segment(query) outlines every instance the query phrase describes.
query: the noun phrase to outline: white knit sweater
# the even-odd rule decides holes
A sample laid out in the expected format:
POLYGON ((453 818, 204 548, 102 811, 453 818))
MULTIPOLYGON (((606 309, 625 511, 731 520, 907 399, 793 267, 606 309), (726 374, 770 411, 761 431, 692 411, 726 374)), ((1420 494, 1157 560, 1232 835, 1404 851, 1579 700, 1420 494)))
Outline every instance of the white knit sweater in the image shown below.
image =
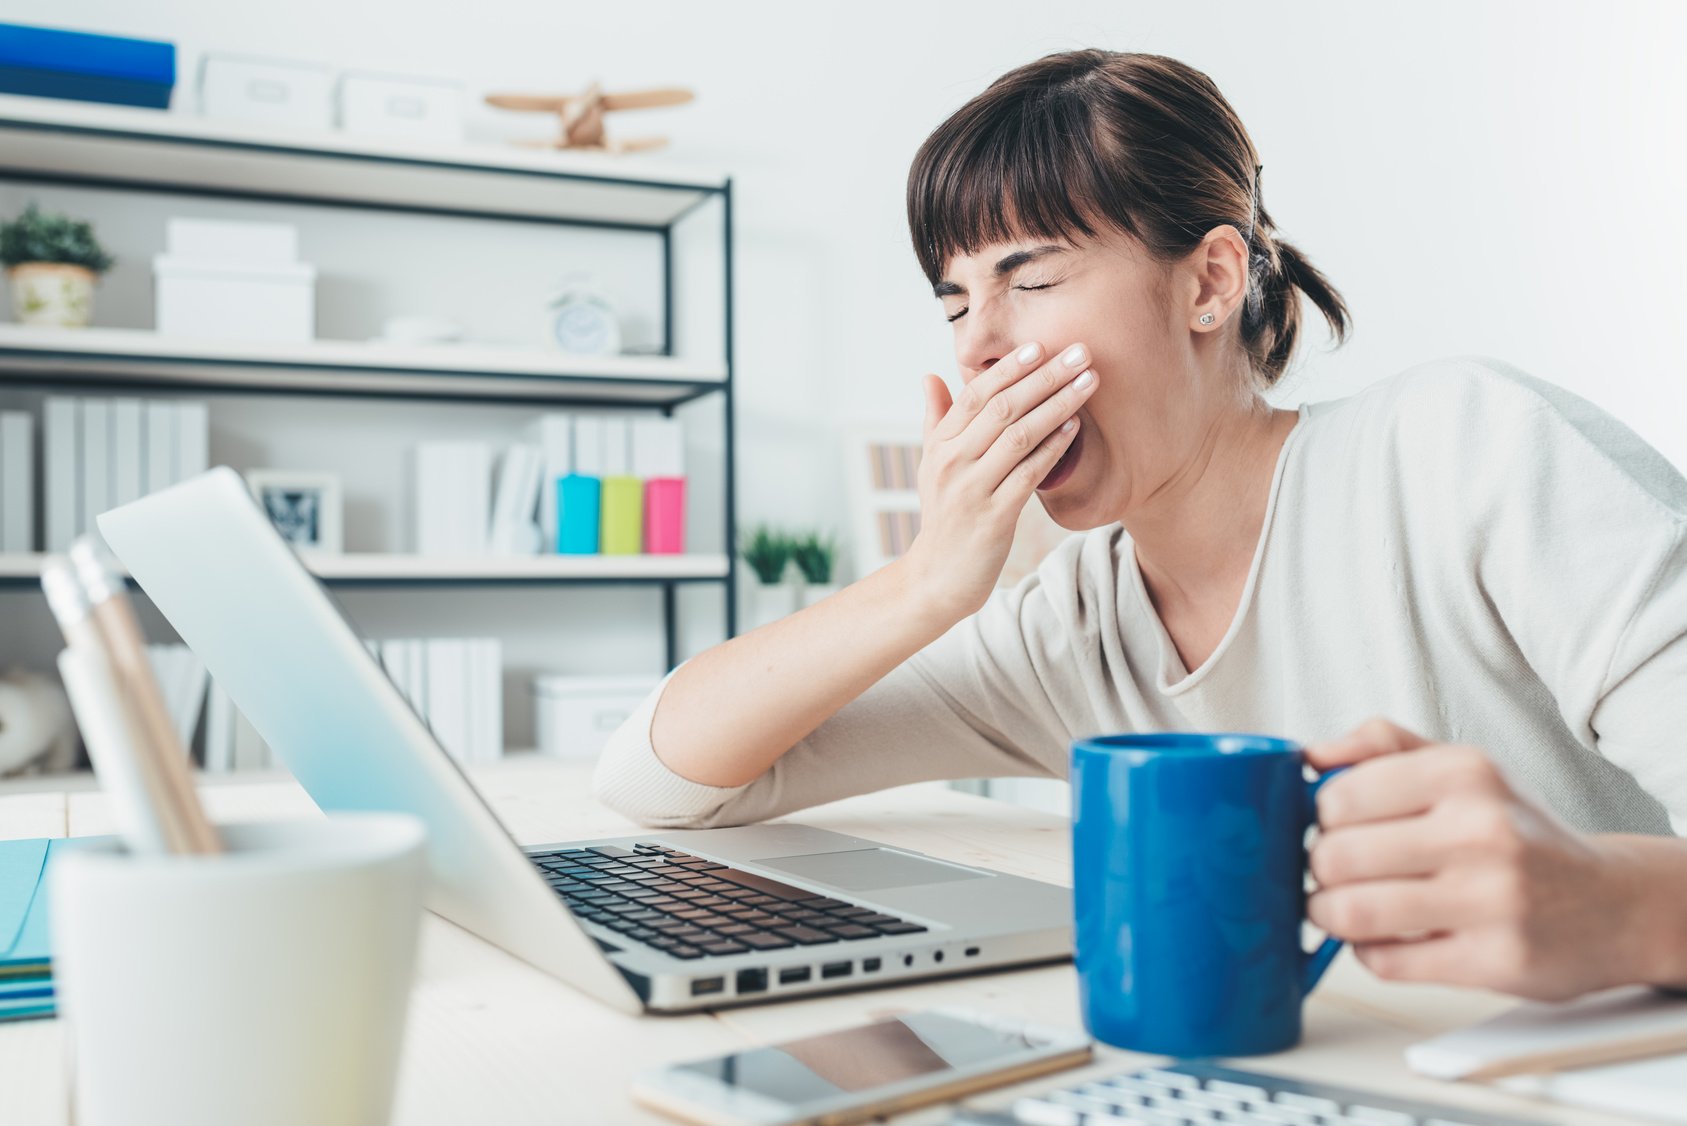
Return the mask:
POLYGON ((610 740, 595 775, 595 793, 610 806, 651 826, 715 826, 748 822, 845 796, 918 780, 1021 775, 1065 777, 1072 740, 1103 732, 1242 729, 1313 741, 1335 736, 1376 715, 1435 739, 1483 747, 1513 780, 1583 831, 1684 832, 1687 819, 1687 479, 1627 428, 1589 403, 1488 357, 1462 356, 1420 364, 1344 400, 1305 405, 1277 460, 1265 521, 1239 608, 1221 644, 1193 674, 1185 670, 1148 599, 1129 538, 1118 523, 1070 536, 1018 585, 992 593, 986 604, 833 715, 753 782, 731 789, 698 784, 668 769, 652 749, 649 727, 666 678, 610 740))

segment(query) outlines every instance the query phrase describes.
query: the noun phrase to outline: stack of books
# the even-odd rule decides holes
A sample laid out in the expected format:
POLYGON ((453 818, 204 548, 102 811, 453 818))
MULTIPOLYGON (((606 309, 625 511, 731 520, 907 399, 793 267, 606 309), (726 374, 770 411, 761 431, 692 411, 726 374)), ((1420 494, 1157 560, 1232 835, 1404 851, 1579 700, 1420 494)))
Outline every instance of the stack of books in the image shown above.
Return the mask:
POLYGON ((56 1012, 48 939, 45 875, 50 852, 65 842, 37 838, 0 842, 0 1021, 49 1016, 56 1012))
POLYGON ((209 465, 208 405, 204 402, 159 399, 71 397, 47 397, 43 407, 43 472, 46 551, 63 553, 78 535, 95 532, 94 517, 105 510, 139 498, 204 471, 209 465))
POLYGON ((432 556, 564 554, 678 554, 684 551, 686 514, 683 425, 677 420, 657 417, 551 412, 535 418, 521 441, 498 450, 483 441, 438 441, 419 443, 415 449, 412 503, 416 552, 432 556))
POLYGON ((500 641, 494 637, 367 640, 368 651, 380 661, 389 678, 451 756, 462 763, 493 761, 503 756, 502 658, 500 641))

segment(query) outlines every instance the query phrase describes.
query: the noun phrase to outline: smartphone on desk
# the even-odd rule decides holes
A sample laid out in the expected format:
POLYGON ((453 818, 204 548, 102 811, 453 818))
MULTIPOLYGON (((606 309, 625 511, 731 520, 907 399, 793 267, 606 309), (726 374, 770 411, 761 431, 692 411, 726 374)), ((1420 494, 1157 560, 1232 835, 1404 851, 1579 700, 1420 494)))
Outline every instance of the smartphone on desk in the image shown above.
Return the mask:
POLYGON ((1077 1030, 1047 1028, 958 1008, 942 1008, 901 1015, 816 1036, 672 1066, 636 1077, 631 1093, 637 1102, 686 1122, 714 1126, 839 1126, 969 1094, 1088 1062, 1092 1042, 1077 1030))

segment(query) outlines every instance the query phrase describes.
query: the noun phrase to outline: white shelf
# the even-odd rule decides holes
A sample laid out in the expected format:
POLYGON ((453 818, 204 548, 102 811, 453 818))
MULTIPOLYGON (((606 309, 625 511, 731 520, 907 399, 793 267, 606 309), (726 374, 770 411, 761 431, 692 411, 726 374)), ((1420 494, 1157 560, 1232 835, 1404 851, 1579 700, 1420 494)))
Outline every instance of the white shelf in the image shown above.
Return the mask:
MULTIPOLYGON (((350 553, 336 556, 301 556, 308 569, 327 583, 448 583, 685 581, 725 578, 728 565, 727 556, 714 554, 591 556, 552 555, 503 557, 438 557, 407 554, 350 553)), ((55 557, 47 553, 0 554, 0 584, 21 585, 37 582, 47 560, 55 557)))
POLYGON ((320 340, 302 344, 268 344, 167 337, 148 331, 101 328, 64 329, 0 324, 0 378, 36 384, 72 380, 244 391, 280 391, 535 401, 590 401, 658 405, 681 402, 725 385, 725 364, 700 363, 667 356, 622 355, 586 358, 539 350, 485 345, 414 346, 371 342, 320 340))
POLYGON ((116 179, 135 186, 463 214, 473 214, 662 229, 726 186, 727 178, 719 173, 653 162, 643 155, 548 151, 487 144, 425 144, 327 131, 282 131, 181 113, 20 96, 0 96, 0 175, 111 183, 116 179))

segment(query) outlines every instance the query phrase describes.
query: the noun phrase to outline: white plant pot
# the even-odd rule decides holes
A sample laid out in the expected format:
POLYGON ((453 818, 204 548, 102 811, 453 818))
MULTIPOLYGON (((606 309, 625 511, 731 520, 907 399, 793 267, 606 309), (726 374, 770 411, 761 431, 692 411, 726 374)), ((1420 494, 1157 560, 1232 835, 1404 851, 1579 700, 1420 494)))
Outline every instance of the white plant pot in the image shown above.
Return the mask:
POLYGON ((84 327, 91 322, 93 307, 93 291, 96 275, 85 267, 65 263, 31 262, 12 266, 7 272, 12 292, 14 314, 18 323, 54 327, 84 327))
POLYGON ((835 582, 816 584, 804 582, 799 599, 801 607, 807 608, 837 592, 842 584, 835 582))
POLYGON ((749 628, 754 629, 793 613, 798 607, 797 590, 794 584, 784 582, 768 584, 757 581, 751 584, 749 591, 748 608, 749 628))

